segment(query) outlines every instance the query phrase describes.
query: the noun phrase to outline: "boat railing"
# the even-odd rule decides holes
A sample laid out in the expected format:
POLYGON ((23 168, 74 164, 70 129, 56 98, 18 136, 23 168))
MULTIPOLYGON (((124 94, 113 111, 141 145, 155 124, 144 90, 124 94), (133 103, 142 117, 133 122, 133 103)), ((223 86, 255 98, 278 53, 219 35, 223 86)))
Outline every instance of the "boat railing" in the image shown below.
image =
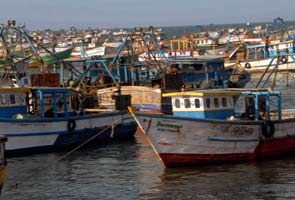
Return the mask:
MULTIPOLYGON (((295 109, 284 109, 286 110, 282 110, 282 119, 288 119, 295 118, 295 109)), ((272 114, 271 112, 271 119, 273 120, 277 120, 278 118, 278 114, 277 112, 273 112, 272 114)))

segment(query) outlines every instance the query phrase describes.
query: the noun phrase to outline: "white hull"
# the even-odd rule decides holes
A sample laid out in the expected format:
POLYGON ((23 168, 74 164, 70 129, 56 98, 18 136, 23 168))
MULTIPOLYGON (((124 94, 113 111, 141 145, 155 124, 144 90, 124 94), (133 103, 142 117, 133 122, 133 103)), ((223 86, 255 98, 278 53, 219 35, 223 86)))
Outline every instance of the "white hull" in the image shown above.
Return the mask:
POLYGON ((79 134, 84 134, 88 132, 92 134, 96 131, 97 132, 102 129, 109 127, 109 129, 105 132, 110 132, 113 124, 115 128, 119 125, 128 125, 133 123, 133 121, 128 114, 123 115, 118 113, 119 114, 105 114, 97 115, 81 117, 82 116, 67 118, 62 118, 57 120, 51 119, 46 118, 42 120, 35 119, 16 119, 6 120, 0 119, 0 134, 6 135, 8 137, 8 141, 6 146, 6 150, 9 151, 24 149, 48 147, 56 145, 64 145, 68 144, 75 143, 69 139, 68 141, 58 141, 58 137, 63 136, 68 137, 72 134, 79 136, 79 134), (73 130, 69 130, 69 121, 70 119, 75 121, 75 125, 73 130))
MULTIPOLYGON (((240 62, 240 65, 246 69, 244 70, 250 71, 248 72, 260 71, 264 71, 269 65, 271 61, 271 59, 264 59, 260 60, 256 60, 250 61, 245 62, 245 61, 240 62), (249 66, 251 67, 246 67, 249 66)), ((279 62, 278 66, 278 70, 281 71, 291 70, 295 70, 295 64, 291 57, 292 56, 288 56, 288 62, 285 63, 279 62)), ((272 63, 271 67, 269 68, 272 69, 277 63, 277 58, 275 58, 272 63)), ((231 66, 235 63, 225 63, 224 66, 227 67, 231 66)))
POLYGON ((295 125, 295 120, 274 121, 274 134, 272 138, 266 138, 262 128, 264 122, 246 121, 208 120, 160 115, 145 114, 135 113, 139 123, 143 128, 154 148, 160 157, 166 167, 171 167, 204 164, 215 162, 250 160, 281 154, 295 150, 295 132, 292 130, 295 125))

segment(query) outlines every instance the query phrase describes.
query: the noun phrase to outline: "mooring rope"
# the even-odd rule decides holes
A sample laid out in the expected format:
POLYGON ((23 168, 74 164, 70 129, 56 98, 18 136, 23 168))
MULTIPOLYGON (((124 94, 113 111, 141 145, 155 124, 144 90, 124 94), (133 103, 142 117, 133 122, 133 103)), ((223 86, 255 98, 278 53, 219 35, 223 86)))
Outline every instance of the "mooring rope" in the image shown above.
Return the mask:
MULTIPOLYGON (((114 130, 116 123, 114 122, 113 121, 112 126, 108 126, 102 130, 98 133, 94 135, 76 147, 70 151, 65 154, 54 161, 53 161, 51 165, 46 165, 46 167, 40 167, 35 170, 37 174, 41 170, 47 169, 48 170, 55 164, 65 158, 72 154, 72 153, 76 151, 80 148, 96 138, 98 136, 103 133, 107 130, 111 128, 112 128, 111 138, 113 138, 114 130)), ((0 194, 7 193, 9 191, 14 190, 12 189, 17 189, 20 184, 19 183, 15 183, 15 185, 9 187, 5 190, 0 193, 0 194)), ((36 177, 31 175, 30 176, 25 178, 26 182, 30 177, 36 177)))
POLYGON ((114 122, 112 126, 109 126, 105 128, 101 131, 88 139, 79 145, 75 148, 68 152, 67 153, 56 160, 54 161, 57 162, 58 162, 71 154, 80 148, 85 145, 89 142, 91 141, 104 132, 108 129, 110 128, 114 129, 112 127, 114 126, 114 122))

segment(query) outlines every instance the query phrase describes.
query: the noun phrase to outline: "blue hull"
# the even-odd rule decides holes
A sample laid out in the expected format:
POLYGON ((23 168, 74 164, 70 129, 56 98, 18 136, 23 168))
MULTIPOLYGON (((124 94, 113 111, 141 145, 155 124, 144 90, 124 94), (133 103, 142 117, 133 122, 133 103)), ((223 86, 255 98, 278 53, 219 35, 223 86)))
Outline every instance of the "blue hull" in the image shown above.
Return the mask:
POLYGON ((6 150, 6 155, 10 157, 15 156, 29 155, 31 154, 52 152, 63 151, 67 149, 76 147, 81 144, 85 142, 85 146, 101 144, 105 144, 114 141, 128 140, 133 138, 135 133, 137 129, 137 125, 135 122, 133 123, 121 125, 117 125, 112 132, 111 128, 107 128, 102 127, 98 128, 88 129, 72 131, 71 133, 63 133, 58 135, 57 139, 53 145, 25 148, 14 150, 6 150))

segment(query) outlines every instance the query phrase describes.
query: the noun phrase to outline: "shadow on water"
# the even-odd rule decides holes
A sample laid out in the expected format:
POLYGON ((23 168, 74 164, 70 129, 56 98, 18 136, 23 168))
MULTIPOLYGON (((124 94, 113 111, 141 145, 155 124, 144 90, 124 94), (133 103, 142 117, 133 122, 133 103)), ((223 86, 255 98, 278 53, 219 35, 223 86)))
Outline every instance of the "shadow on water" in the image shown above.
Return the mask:
POLYGON ((125 178, 136 175, 132 169, 137 159, 137 154, 139 147, 136 143, 135 138, 127 141, 116 141, 103 145, 96 146, 92 145, 86 148, 80 149, 74 152, 61 160, 56 162, 69 151, 55 153, 43 154, 21 157, 8 158, 7 174, 1 198, 6 199, 73 199, 73 197, 81 199, 96 199, 101 196, 111 196, 105 193, 112 192, 112 185, 116 186, 119 182, 127 187, 129 184, 124 183, 125 179, 121 178, 116 181, 117 177, 121 177, 119 172, 125 173, 125 178))
POLYGON ((295 154, 281 158, 256 162, 232 164, 225 164, 188 168, 165 169, 156 156, 142 134, 137 134, 134 140, 115 142, 102 146, 93 146, 76 151, 58 162, 55 161, 67 152, 54 153, 12 158, 8 158, 7 176, 1 198, 10 200, 21 199, 134 199, 288 199, 295 198, 294 185, 295 181, 295 154), (18 186, 14 187, 17 182, 18 186))
POLYGON ((281 158, 248 163, 214 165, 191 168, 164 169, 162 174, 160 176, 160 180, 154 187, 147 190, 141 194, 143 199, 282 199, 293 198, 295 197, 295 193, 293 184, 295 183, 295 155, 290 155, 281 158))

